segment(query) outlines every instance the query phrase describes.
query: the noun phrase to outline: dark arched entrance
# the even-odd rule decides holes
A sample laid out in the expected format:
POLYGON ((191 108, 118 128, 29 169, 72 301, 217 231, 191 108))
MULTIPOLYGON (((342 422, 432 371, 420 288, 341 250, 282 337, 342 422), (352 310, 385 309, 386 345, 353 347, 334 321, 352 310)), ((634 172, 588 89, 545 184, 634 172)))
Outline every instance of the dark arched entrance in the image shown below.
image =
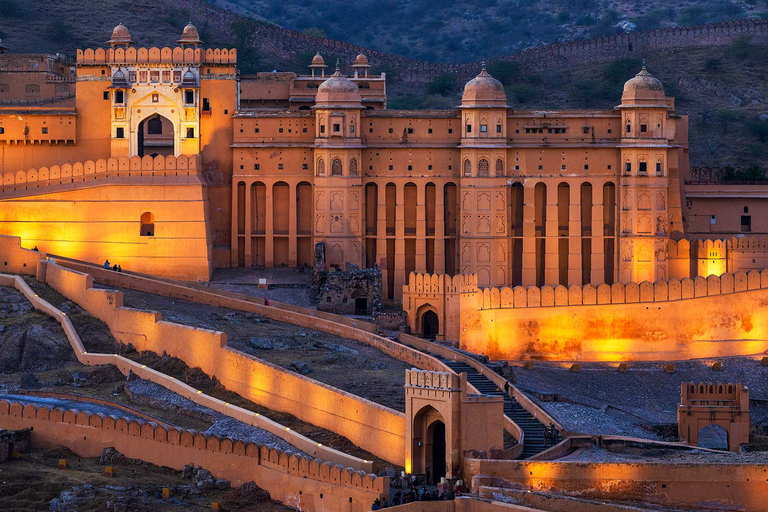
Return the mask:
POLYGON ((423 337, 429 339, 435 339, 439 331, 439 320, 437 314, 431 310, 426 310, 422 316, 422 327, 421 332, 423 337))
POLYGON ((698 434, 698 446, 711 449, 728 450, 729 446, 728 432, 726 428, 716 424, 709 424, 701 429, 698 434))
POLYGON ((170 120, 158 114, 155 114, 143 120, 139 125, 137 130, 138 142, 138 156, 142 157, 148 155, 153 157, 160 156, 171 156, 175 154, 174 142, 175 140, 174 127, 170 120))
POLYGON ((446 476, 447 469, 446 462, 446 448, 445 425, 443 422, 438 420, 431 425, 429 429, 431 432, 430 438, 432 447, 432 460, 430 477, 433 483, 439 483, 441 478, 446 476))

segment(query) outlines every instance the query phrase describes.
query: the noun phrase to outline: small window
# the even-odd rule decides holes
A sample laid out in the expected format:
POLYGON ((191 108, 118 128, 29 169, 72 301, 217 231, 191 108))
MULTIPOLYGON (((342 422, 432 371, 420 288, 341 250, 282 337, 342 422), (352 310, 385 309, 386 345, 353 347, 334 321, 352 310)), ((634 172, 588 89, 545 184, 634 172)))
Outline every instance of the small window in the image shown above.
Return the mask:
POLYGON ((433 165, 428 165, 428 170, 433 170, 433 165))
POLYGON ((583 129, 583 134, 589 134, 590 132, 590 127, 588 126, 584 126, 583 129))
POLYGON ((393 165, 389 165, 388 168, 389 171, 392 171, 393 169, 393 165))
POLYGON ((156 94, 152 94, 151 99, 152 103, 158 103, 159 101, 159 95, 155 93, 156 94))
POLYGON ((279 133, 283 133, 284 131, 284 130, 281 126, 278 130, 279 133))
POLYGON ((662 168, 662 164, 661 162, 657 162, 656 165, 656 172, 657 176, 661 176, 663 172, 662 168))
POLYGON ((210 112, 211 110, 210 103, 208 98, 203 98, 203 105, 202 110, 210 112))
POLYGON ((607 133, 610 134, 612 133, 612 129, 609 129, 608 128, 607 133))
POLYGON ((302 133, 307 133, 307 129, 306 127, 302 129, 302 133))
POLYGON ((305 170, 309 169, 308 168, 308 164, 307 163, 303 163, 302 165, 302 169, 305 170))
POLYGON ((742 216, 741 217, 741 231, 744 232, 751 232, 751 216, 749 215, 744 215, 742 216))
POLYGON ((192 90, 186 90, 185 93, 185 103, 188 104, 194 104, 194 91, 192 90))
POLYGON ((338 123, 334 123, 333 126, 333 131, 336 132, 340 132, 340 124, 338 123))
POLYGON ((188 127, 187 130, 186 134, 187 138, 195 138, 195 131, 193 127, 188 127))
POLYGON ((103 94, 103 98, 104 100, 108 100, 110 99, 110 95, 109 91, 104 91, 103 94))
POLYGON ((627 174, 631 174, 631 164, 630 162, 626 162, 625 165, 625 173, 627 174))
POLYGON ((354 134, 355 132, 355 128, 354 124, 351 124, 349 130, 350 134, 354 134))
POLYGON ((584 170, 588 170, 589 169, 589 165, 587 164, 584 165, 584 170))
POLYGON ((472 131, 472 127, 469 123, 466 127, 466 131, 467 133, 471 133, 472 131))
POLYGON ((412 171, 413 170, 413 166, 412 165, 408 165, 408 171, 412 171))
POLYGON ((320 128, 320 133, 323 134, 325 133, 325 125, 321 125, 320 128))
POLYGON ((743 209, 743 213, 749 213, 749 208, 746 206, 744 206, 743 209))
POLYGON ((48 134, 48 127, 42 127, 42 134, 48 134))
POLYGON ((497 124, 496 127, 496 133, 502 133, 502 126, 501 124, 497 124))
POLYGON ((388 133, 391 133, 389 134, 393 133, 393 128, 389 128, 388 131, 388 133))
POLYGON ((407 133, 409 134, 413 134, 413 129, 414 128, 410 127, 407 129, 407 133))
POLYGON ((0 134, 4 134, 5 133, 4 131, 4 127, 0 127, 0 134))
POLYGON ((626 126, 626 133, 630 133, 631 131, 631 126, 632 125, 628 124, 626 126))
POLYGON ((487 125, 485 124, 481 124, 480 127, 480 132, 483 133, 487 133, 488 129, 487 125))
POLYGON ((647 174, 647 163, 645 162, 640 162, 639 165, 639 174, 643 175, 647 174))
POLYGON ((258 170, 260 169, 260 165, 261 164, 257 163, 255 164, 254 165, 254 170, 258 170))
POLYGON ((449 128, 448 131, 449 134, 452 134, 453 132, 452 128, 449 128))
POLYGON ((260 131, 260 129, 259 128, 255 128, 254 131, 254 133, 259 133, 260 131))
POLYGON ((278 165, 278 169, 281 170, 283 170, 284 166, 284 164, 280 163, 278 165))
POLYGON ((121 139, 125 138, 124 137, 124 128, 122 127, 117 127, 116 130, 116 138, 121 139))
POLYGON ((640 132, 642 133, 646 133, 647 131, 647 125, 645 124, 641 124, 640 127, 640 132))
POLYGON ((717 219, 716 215, 711 215, 710 219, 710 223, 711 225, 715 225, 717 223, 717 219))
POLYGON ((428 134, 432 134, 433 133, 433 129, 431 128, 428 129, 428 134))
POLYGON ((154 215, 150 212, 145 212, 141 215, 140 222, 141 225, 140 230, 140 236, 154 236, 154 215))
POLYGON ((116 91, 115 92, 115 104, 123 104, 124 102, 124 91, 120 90, 116 91))

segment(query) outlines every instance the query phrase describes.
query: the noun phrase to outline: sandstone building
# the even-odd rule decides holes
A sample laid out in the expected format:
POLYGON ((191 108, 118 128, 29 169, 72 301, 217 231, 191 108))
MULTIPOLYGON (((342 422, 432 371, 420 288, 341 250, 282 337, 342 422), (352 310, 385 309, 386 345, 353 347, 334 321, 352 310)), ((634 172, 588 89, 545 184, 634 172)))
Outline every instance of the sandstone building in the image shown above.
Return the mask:
POLYGON ((460 105, 450 110, 403 111, 386 109, 386 76, 372 73, 364 54, 357 57, 348 78, 337 68, 332 75, 319 54, 312 61, 308 76, 274 72, 240 77, 234 49, 204 49, 195 27, 189 23, 175 48, 135 47, 127 27, 118 24, 106 48, 80 50, 73 64, 61 56, 0 55, 0 145, 3 179, 0 231, 48 252, 98 262, 117 260, 126 268, 185 279, 207 279, 214 267, 262 265, 266 267, 312 265, 315 243, 325 242, 328 265, 354 264, 382 269, 384 300, 399 300, 410 272, 449 274, 477 273, 479 286, 603 284, 664 280, 669 278, 668 238, 684 236, 681 181, 688 175, 687 117, 677 114, 661 83, 644 68, 625 85, 620 104, 612 110, 513 110, 507 103, 502 85, 484 70, 466 84, 460 105))

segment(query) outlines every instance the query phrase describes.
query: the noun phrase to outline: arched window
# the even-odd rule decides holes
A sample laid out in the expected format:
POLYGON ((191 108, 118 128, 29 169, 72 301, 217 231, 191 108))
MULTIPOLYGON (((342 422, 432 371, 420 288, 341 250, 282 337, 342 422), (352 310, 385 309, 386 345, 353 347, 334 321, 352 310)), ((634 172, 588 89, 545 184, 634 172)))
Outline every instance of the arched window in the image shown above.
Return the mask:
POLYGON ((355 128, 355 124, 354 120, 351 120, 350 122, 349 133, 352 135, 354 135, 356 131, 355 128))
POLYGON ((317 163, 317 172, 318 176, 325 176, 325 166, 324 159, 320 158, 317 163))
POLYGON ((334 176, 341 176, 342 174, 342 163, 340 159, 337 158, 332 160, 332 170, 331 175, 334 176))
POLYGON ((151 135, 160 135, 163 133, 162 126, 162 122, 160 118, 156 117, 147 120, 147 133, 151 135))
POLYGON ((489 164, 488 160, 484 159, 479 160, 478 169, 478 176, 481 177, 488 177, 489 175, 489 164))
POLYGON ((496 164, 496 176, 504 176, 504 164, 502 159, 497 159, 496 164))
POLYGON ((350 160, 349 169, 349 175, 352 176, 358 176, 358 167, 357 160, 353 158, 353 159, 350 160))
POLYGON ((140 236, 154 236, 154 215, 150 212, 144 212, 141 216, 140 223, 141 221, 140 236))
POLYGON ((466 176, 470 176, 471 174, 471 164, 469 160, 465 160, 464 165, 464 175, 466 176))

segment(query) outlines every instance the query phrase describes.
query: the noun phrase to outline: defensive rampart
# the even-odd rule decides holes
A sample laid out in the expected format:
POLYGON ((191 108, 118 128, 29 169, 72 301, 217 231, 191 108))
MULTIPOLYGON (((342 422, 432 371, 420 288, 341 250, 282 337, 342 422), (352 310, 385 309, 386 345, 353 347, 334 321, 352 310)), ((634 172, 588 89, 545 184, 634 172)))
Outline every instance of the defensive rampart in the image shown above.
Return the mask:
POLYGON ((40 297, 18 276, 0 274, 0 286, 13 286, 27 298, 35 308, 51 316, 59 322, 67 337, 75 355, 80 363, 89 366, 109 364, 114 365, 126 376, 131 372, 141 378, 160 385, 195 403, 236 419, 242 422, 265 430, 290 443, 305 453, 335 463, 369 471, 373 468, 371 461, 365 461, 315 442, 261 415, 222 401, 200 392, 176 379, 121 356, 110 354, 99 354, 86 352, 81 340, 68 317, 62 312, 40 297))
POLYGON ((292 507, 309 511, 336 510, 367 511, 376 498, 389 495, 389 479, 316 459, 303 455, 291 454, 269 447, 200 433, 195 431, 169 428, 153 423, 74 410, 34 406, 0 400, 0 425, 9 429, 31 428, 31 444, 35 447, 65 446, 82 457, 98 457, 106 447, 112 447, 129 458, 140 459, 156 465, 179 469, 190 463, 207 468, 215 477, 228 479, 238 486, 253 480, 272 497, 292 507))
MULTIPOLYGON (((752 36, 756 41, 765 42, 768 37, 768 24, 766 20, 750 19, 716 23, 690 27, 679 27, 631 32, 584 40, 571 41, 532 48, 496 59, 516 62, 520 64, 524 73, 565 67, 574 64, 591 64, 611 61, 621 57, 634 56, 642 57, 645 52, 677 48, 710 47, 727 46, 743 35, 752 36)), ((344 57, 347 62, 342 63, 345 68, 352 62, 357 54, 365 53, 374 67, 394 70, 402 81, 425 82, 442 73, 455 73, 462 81, 474 77, 480 69, 480 63, 445 64, 417 60, 373 50, 346 42, 314 37, 268 23, 259 21, 253 24, 252 43, 261 49, 287 58, 294 57, 297 52, 313 53, 318 51, 330 55, 344 57)), ((231 11, 216 8, 201 2, 197 4, 198 14, 224 30, 240 18, 231 11)))
POLYGON ((131 64, 135 63, 144 64, 160 63, 165 64, 236 64, 237 49, 219 49, 183 48, 179 46, 172 48, 167 47, 159 48, 155 47, 147 48, 143 47, 82 49, 78 49, 76 57, 78 65, 99 64, 131 64))
POLYGON ((133 157, 114 158, 64 164, 60 166, 44 167, 37 169, 10 171, 4 173, 0 190, 0 198, 20 197, 69 190, 78 188, 118 184, 145 185, 167 184, 172 185, 192 184, 201 185, 200 173, 202 168, 200 155, 179 155, 181 156, 133 157))

